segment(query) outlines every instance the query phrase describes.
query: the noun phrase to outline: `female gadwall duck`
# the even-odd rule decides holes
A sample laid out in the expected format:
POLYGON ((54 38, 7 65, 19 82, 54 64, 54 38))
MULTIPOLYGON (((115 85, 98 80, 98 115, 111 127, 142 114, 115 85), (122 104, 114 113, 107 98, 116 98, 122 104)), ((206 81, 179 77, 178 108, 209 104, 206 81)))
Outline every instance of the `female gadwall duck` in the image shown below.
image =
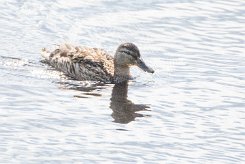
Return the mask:
POLYGON ((49 51, 44 48, 41 54, 50 65, 63 72, 67 75, 78 80, 98 81, 106 83, 120 83, 129 80, 131 76, 129 70, 130 66, 136 65, 143 70, 150 73, 154 73, 154 70, 146 65, 142 59, 139 50, 135 44, 131 43, 124 43, 119 46, 116 51, 114 58, 102 49, 74 46, 66 44, 60 45, 53 51, 49 51))

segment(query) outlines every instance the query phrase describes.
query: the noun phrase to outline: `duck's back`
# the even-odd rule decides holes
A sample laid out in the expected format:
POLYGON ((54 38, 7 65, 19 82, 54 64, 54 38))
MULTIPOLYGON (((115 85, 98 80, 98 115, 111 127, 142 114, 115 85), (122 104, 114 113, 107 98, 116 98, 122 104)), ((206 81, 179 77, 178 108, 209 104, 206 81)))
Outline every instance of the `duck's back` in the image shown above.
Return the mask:
POLYGON ((49 51, 45 49, 42 50, 42 55, 47 61, 50 65, 63 72, 67 75, 76 79, 79 80, 100 81, 103 82, 113 82, 114 66, 113 57, 108 54, 108 53, 101 49, 76 46, 76 47, 71 45, 65 44, 61 45, 60 45, 53 51, 49 51))

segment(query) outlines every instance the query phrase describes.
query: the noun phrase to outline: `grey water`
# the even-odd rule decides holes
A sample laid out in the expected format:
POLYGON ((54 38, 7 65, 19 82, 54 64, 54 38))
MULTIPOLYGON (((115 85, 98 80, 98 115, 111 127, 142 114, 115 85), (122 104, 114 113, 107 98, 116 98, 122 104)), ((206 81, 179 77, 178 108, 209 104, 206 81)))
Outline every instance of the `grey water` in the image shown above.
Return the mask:
POLYGON ((1 0, 0 5, 0 143, 0 163, 157 163, 245 163, 245 1, 239 0, 217 0, 213 1, 193 0, 143 0, 139 1, 93 0, 50 1, 30 0, 1 0), (155 74, 147 74, 136 68, 132 68, 131 73, 134 78, 128 85, 119 86, 110 84, 104 85, 96 85, 92 82, 72 80, 41 61, 40 51, 44 47, 49 47, 66 42, 78 45, 102 48, 113 54, 120 43, 127 42, 133 42, 138 46, 146 63, 155 70, 155 74))

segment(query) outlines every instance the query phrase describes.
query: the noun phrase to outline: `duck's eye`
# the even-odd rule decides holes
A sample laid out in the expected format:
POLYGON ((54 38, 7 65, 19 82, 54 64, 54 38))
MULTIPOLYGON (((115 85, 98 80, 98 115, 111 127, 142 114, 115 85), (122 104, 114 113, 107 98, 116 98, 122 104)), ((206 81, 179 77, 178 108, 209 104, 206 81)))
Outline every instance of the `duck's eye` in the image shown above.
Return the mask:
POLYGON ((123 53, 127 55, 132 56, 131 53, 132 55, 131 51, 127 50, 121 50, 118 52, 123 53))
POLYGON ((132 52, 126 49, 120 50, 121 53, 124 53, 131 56, 132 52))

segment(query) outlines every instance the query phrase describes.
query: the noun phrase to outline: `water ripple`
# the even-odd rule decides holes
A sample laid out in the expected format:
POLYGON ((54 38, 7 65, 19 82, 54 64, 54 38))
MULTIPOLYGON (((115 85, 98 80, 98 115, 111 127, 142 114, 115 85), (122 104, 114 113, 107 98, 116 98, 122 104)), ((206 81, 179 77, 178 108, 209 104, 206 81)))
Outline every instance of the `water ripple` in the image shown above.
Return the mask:
POLYGON ((244 53, 245 17, 244 2, 237 0, 224 1, 226 0, 208 1, 190 0, 186 1, 174 0, 162 1, 158 0, 130 2, 112 0, 108 1, 102 0, 85 1, 73 0, 68 2, 64 0, 56 1, 37 1, 3 0, 0 4, 0 42, 1 46, 0 51, 0 139, 1 163, 111 163, 115 162, 124 163, 244 163, 245 107, 245 68, 244 53), (67 77, 42 62, 39 53, 42 47, 51 46, 63 42, 68 42, 103 48, 107 50, 113 54, 118 45, 122 42, 135 42, 139 47, 147 63, 153 67, 155 71, 154 75, 145 74, 136 68, 132 68, 132 73, 136 78, 126 86, 103 85, 96 83, 76 81, 67 77))

